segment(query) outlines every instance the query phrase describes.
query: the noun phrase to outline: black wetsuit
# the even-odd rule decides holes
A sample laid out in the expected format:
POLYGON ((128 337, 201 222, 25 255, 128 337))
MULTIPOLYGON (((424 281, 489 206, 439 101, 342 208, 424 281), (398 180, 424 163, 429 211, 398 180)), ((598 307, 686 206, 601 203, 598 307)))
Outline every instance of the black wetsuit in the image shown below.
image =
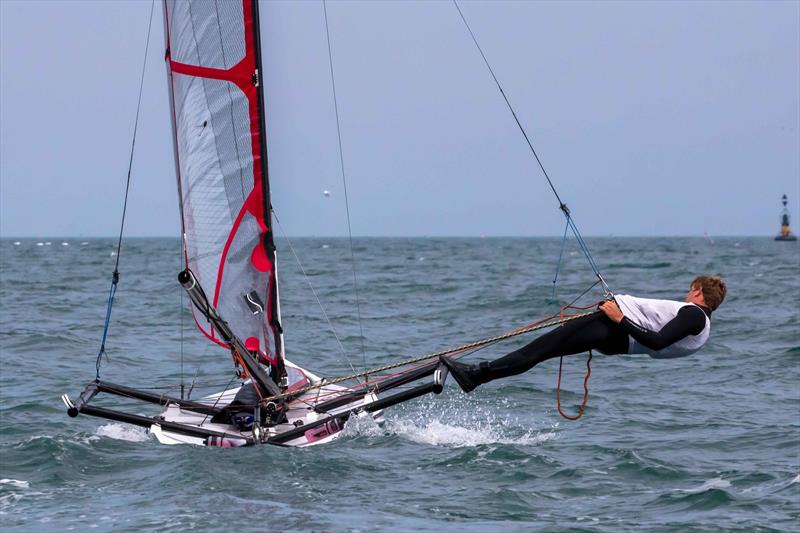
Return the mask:
POLYGON ((681 308, 675 317, 657 332, 642 327, 625 318, 618 324, 609 319, 601 310, 589 316, 572 320, 541 336, 525 346, 505 356, 490 362, 482 362, 479 366, 480 382, 485 382, 522 373, 543 361, 556 357, 575 354, 595 350, 607 355, 628 353, 629 345, 629 335, 639 343, 653 350, 660 350, 690 335, 697 335, 704 329, 706 318, 712 312, 707 308, 689 304, 681 308))

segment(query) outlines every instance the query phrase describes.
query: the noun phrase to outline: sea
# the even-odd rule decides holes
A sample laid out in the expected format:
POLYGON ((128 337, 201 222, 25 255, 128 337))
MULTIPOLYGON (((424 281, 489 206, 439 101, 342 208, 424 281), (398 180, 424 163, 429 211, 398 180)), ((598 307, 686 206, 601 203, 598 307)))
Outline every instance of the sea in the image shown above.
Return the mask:
MULTIPOLYGON (((797 242, 775 242, 769 237, 685 238, 589 238, 586 242, 612 291, 648 297, 682 299, 696 274, 720 274, 728 282, 728 298, 713 315, 711 339, 700 353, 682 359, 593 355, 587 409, 578 421, 562 419, 556 407, 557 358, 524 374, 488 384, 467 395, 450 381, 442 392, 387 409, 383 425, 365 417, 353 419, 336 442, 302 449, 265 446, 231 449, 161 445, 143 429, 89 416, 68 417, 60 396, 66 392, 74 399, 94 377, 115 261, 120 258, 120 278, 100 372, 102 380, 176 395, 181 387, 193 400, 221 389, 233 378, 230 356, 197 331, 176 278, 183 265, 178 239, 125 239, 118 258, 115 239, 59 238, 0 239, 0 529, 4 531, 602 531, 800 531, 800 248, 797 242)), ((591 306, 604 296, 576 241, 556 238, 356 238, 348 238, 279 239, 283 323, 288 358, 322 375, 334 376, 440 350, 491 336, 554 313, 589 289, 574 305, 591 306)), ((587 355, 565 357, 560 397, 563 411, 575 415, 582 400, 587 355)), ((535 338, 534 332, 472 353, 466 361, 496 358, 535 338)), ((115 398, 96 398, 97 405, 115 406, 115 398)), ((135 412, 153 415, 158 412, 145 404, 135 412)))

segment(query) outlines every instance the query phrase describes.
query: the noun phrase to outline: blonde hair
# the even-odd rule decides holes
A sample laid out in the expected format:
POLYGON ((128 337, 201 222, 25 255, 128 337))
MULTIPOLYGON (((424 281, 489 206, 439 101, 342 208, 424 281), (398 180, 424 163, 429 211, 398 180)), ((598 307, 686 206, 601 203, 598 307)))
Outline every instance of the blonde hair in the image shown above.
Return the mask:
POLYGON ((723 301, 727 293, 726 285, 723 279, 718 276, 698 276, 691 283, 691 288, 701 288, 706 305, 712 310, 716 310, 723 301))

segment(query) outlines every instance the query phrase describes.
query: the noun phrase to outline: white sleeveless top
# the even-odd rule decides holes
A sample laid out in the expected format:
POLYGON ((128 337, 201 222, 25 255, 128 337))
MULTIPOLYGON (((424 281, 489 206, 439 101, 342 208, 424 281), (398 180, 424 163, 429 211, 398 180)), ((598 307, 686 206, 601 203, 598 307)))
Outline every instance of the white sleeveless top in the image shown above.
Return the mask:
MULTIPOLYGON (((690 303, 667 300, 640 298, 628 295, 615 295, 615 299, 623 314, 631 321, 647 329, 654 331, 659 331, 670 321, 676 317, 679 310, 688 305, 696 305, 690 303)), ((706 321, 703 329, 698 335, 690 335, 661 350, 656 351, 648 348, 629 336, 629 354, 647 354, 655 358, 673 358, 687 356, 696 352, 706 343, 710 334, 710 317, 705 316, 706 321)))

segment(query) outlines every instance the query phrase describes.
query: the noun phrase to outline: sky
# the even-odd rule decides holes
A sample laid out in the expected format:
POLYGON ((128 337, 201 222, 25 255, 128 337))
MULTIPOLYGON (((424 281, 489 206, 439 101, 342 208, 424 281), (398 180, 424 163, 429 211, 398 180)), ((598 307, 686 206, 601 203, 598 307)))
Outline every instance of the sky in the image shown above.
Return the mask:
MULTIPOLYGON (((474 0, 459 4, 555 185, 584 235, 770 235, 778 232, 781 194, 788 193, 796 230, 800 228, 800 2, 485 2, 474 0)), ((561 236, 564 222, 557 203, 452 3, 444 1, 360 2, 330 0, 328 9, 352 228, 355 236, 561 236)), ((110 236, 118 233, 150 6, 150 1, 0 1, 0 236, 110 236)), ((284 232, 292 236, 348 234, 322 4, 309 2, 261 1, 261 19, 270 175, 274 206, 284 232)), ((167 93, 161 8, 157 1, 147 64, 125 233, 129 236, 177 236, 180 228, 167 93)))

